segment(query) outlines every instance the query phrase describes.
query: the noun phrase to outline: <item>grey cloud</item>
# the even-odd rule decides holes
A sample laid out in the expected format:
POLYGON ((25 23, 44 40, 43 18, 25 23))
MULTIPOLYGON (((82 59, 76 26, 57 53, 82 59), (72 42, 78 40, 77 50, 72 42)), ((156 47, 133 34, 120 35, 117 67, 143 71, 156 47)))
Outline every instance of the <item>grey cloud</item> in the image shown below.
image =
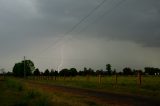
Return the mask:
MULTIPOLYGON (((5 57, 14 55, 14 56, 29 54, 32 55, 38 53, 38 51, 41 51, 41 48, 43 50, 44 48, 48 47, 49 43, 51 46, 54 45, 60 38, 63 37, 63 34, 69 30, 93 9, 103 0, 2 0, 0 1, 0 49, 1 49, 0 57, 3 57, 5 61, 5 57)), ((110 43, 109 44, 107 42, 112 41, 112 42, 131 42, 135 44, 138 44, 148 47, 154 48, 155 47, 159 48, 160 47, 160 1, 159 0, 127 0, 118 7, 115 8, 110 13, 101 18, 99 17, 122 0, 107 0, 105 4, 102 5, 103 6, 93 13, 90 17, 87 18, 83 23, 81 23, 75 30, 66 36, 71 36, 72 39, 82 37, 83 39, 81 41, 78 41, 79 44, 77 47, 73 47, 75 51, 79 51, 74 53, 73 51, 73 59, 72 56, 69 57, 68 60, 72 60, 71 64, 76 60, 76 56, 79 55, 78 59, 81 61, 76 63, 78 67, 78 64, 83 64, 86 58, 90 56, 92 57, 88 58, 89 62, 84 63, 87 65, 90 61, 90 59, 97 56, 97 58, 94 59, 97 60, 98 62, 95 62, 95 65, 97 63, 98 66, 101 63, 100 60, 97 59, 103 59, 103 64, 104 62, 109 62, 109 61, 105 61, 105 59, 109 58, 111 61, 118 61, 118 60, 113 59, 112 55, 114 53, 110 52, 109 56, 112 57, 112 59, 106 56, 105 58, 105 52, 107 54, 107 51, 104 49, 107 44, 110 45, 110 50, 112 50, 112 45, 113 49, 117 49, 114 52, 119 52, 118 48, 122 47, 123 49, 123 44, 114 43, 114 44, 110 43), (105 41, 88 41, 93 38, 97 39, 103 39, 105 41), (86 45, 89 45, 89 48, 91 48, 93 51, 89 51, 84 45, 81 45, 81 43, 86 45), (99 20, 93 24, 89 24, 94 22, 95 19, 99 18, 99 20), (89 54, 92 54, 92 52, 95 52, 93 56, 89 54), (81 32, 80 34, 79 31, 83 30, 85 28, 85 30, 81 32), (101 54, 101 51, 103 55, 102 56, 97 56, 101 54), (83 54, 84 56, 82 59, 81 54, 83 54), (120 45, 116 47, 114 45, 120 45), (98 50, 96 48, 100 48, 98 50), (84 27, 88 26, 87 28, 84 27), (86 52, 84 52, 86 50, 86 52)), ((126 61, 130 61, 130 65, 132 63, 131 60, 135 61, 134 57, 137 56, 133 54, 133 58, 126 59, 126 61)), ((124 51, 121 51, 120 54, 114 54, 114 56, 117 57, 124 53, 124 51)), ((72 43, 71 46, 77 44, 72 40, 68 42, 72 43)), ((59 56, 58 46, 55 51, 57 53, 56 56, 59 56)), ((35 61, 40 64, 40 66, 43 64, 40 62, 40 60, 35 61)), ((136 45, 135 50, 140 50, 138 49, 138 45, 136 45)), ((54 54, 53 50, 51 54, 47 54, 50 56, 54 54)), ((154 51, 156 53, 155 59, 158 53, 157 51, 154 51)), ((55 60, 59 62, 59 58, 55 60)), ((145 64, 145 61, 143 61, 143 66, 145 64)), ((124 64, 120 62, 116 64, 124 64)), ((143 53, 144 49, 141 50, 143 53)), ((44 61, 49 61, 44 59, 44 61)), ((119 58, 119 61, 122 60, 119 58)), ((126 46, 129 47, 130 45, 126 46)), ((154 54, 150 53, 152 55, 154 54)), ((65 35, 66 38, 68 39, 65 35)))
POLYGON ((110 14, 105 16, 99 23, 94 25, 93 30, 90 29, 89 31, 97 31, 95 32, 91 33, 94 35, 94 33, 95 33, 102 36, 106 36, 112 39, 127 40, 134 42, 136 42, 145 46, 154 46, 159 47, 160 45, 160 21, 160 8, 159 6, 160 2, 157 0, 150 1, 148 0, 142 0, 136 1, 138 0, 134 1, 126 1, 119 9, 115 10, 110 14))
MULTIPOLYGON (((57 36, 62 35, 69 30, 96 6, 102 0, 95 1, 97 0, 83 0, 79 1, 71 0, 35 0, 27 2, 24 2, 17 0, 13 2, 5 1, 1 1, 1 12, 0 10, 1 15, 0 20, 1 18, 1 35, 8 36, 6 35, 19 36, 38 36, 36 37, 57 36)), ((113 9, 113 10, 110 14, 105 16, 104 18, 100 19, 100 22, 96 22, 95 24, 90 26, 86 32, 88 36, 105 36, 112 39, 128 40, 139 43, 146 46, 155 46, 159 47, 160 45, 160 16, 160 2, 157 0, 126 0, 122 5, 117 8, 113 9)), ((108 0, 102 7, 101 11, 97 11, 82 24, 87 25, 90 21, 94 21, 94 17, 98 18, 102 14, 113 6, 121 0, 108 0)), ((84 26, 80 25, 77 29, 83 29, 84 26)), ((72 36, 80 35, 75 33, 76 34, 72 36)))
POLYGON ((7 1, 1 1, 1 8, 0 12, 1 16, 0 17, 1 23, 0 28, 1 26, 1 36, 36 36, 40 37, 49 36, 56 36, 64 34, 65 32, 71 28, 74 24, 78 22, 80 18, 84 16, 85 13, 86 15, 86 11, 89 11, 92 5, 89 5, 90 1, 91 0, 87 0, 87 2, 86 3, 82 2, 76 2, 73 0, 59 0, 61 1, 55 0, 48 0, 42 1, 44 0, 40 0, 34 1, 36 0, 30 0, 27 2, 18 0, 14 1, 11 2, 6 0, 7 1), (83 7, 84 11, 79 9, 83 7))

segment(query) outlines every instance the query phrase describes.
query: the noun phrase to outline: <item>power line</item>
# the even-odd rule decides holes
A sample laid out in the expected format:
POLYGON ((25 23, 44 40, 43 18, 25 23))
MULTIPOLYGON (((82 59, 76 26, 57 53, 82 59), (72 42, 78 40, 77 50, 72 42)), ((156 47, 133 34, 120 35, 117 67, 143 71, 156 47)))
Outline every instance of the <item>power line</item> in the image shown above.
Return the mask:
POLYGON ((68 31, 67 31, 65 35, 67 35, 73 31, 75 29, 85 20, 91 15, 104 4, 107 0, 103 0, 101 3, 94 8, 92 9, 94 10, 92 10, 83 18, 76 24, 68 31))
POLYGON ((114 6, 108 10, 103 14, 99 17, 95 19, 92 23, 88 24, 85 28, 78 32, 79 35, 81 33, 88 29, 89 26, 94 24, 99 21, 105 16, 109 14, 115 9, 119 7, 120 5, 126 1, 128 0, 123 0, 121 1, 114 6))
POLYGON ((108 0, 103 0, 101 3, 94 8, 84 17, 77 23, 69 30, 65 33, 61 39, 62 40, 57 40, 54 46, 51 45, 50 47, 50 45, 42 51, 39 53, 42 53, 47 50, 51 47, 55 47, 58 43, 64 39, 66 35, 70 34, 72 32, 84 21, 90 16, 98 9, 108 0))
POLYGON ((25 62, 25 55, 24 57, 24 78, 26 78, 26 70, 25 67, 26 69, 25 62))
MULTIPOLYGON (((65 33, 61 39, 56 41, 54 46, 52 46, 53 44, 53 43, 46 48, 42 51, 41 50, 40 54, 37 54, 40 55, 41 54, 50 48, 53 47, 53 48, 57 46, 59 43, 60 45, 65 38, 66 40, 68 36, 65 35, 67 35, 72 32, 73 32, 74 28, 75 29, 84 21, 98 9, 107 1, 105 0, 103 0, 101 3, 94 8, 91 10, 93 11, 91 11, 83 18, 76 24, 68 31, 65 33)), ((114 6, 108 10, 103 14, 99 17, 95 19, 92 23, 88 24, 84 29, 79 32, 80 33, 85 30, 91 25, 94 24, 100 20, 105 16, 111 13, 114 9, 118 8, 121 4, 125 2, 127 0, 122 0, 119 2, 114 6)), ((36 54, 37 59, 38 57, 36 54)))

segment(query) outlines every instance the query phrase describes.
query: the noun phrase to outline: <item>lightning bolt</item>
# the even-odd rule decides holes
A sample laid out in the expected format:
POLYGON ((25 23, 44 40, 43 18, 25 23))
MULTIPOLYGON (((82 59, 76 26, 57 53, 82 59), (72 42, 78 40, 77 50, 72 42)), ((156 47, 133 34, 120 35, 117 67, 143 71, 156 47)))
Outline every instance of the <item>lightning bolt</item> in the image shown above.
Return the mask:
POLYGON ((58 73, 63 65, 64 59, 63 51, 64 53, 64 45, 61 46, 60 55, 60 64, 58 66, 58 73))

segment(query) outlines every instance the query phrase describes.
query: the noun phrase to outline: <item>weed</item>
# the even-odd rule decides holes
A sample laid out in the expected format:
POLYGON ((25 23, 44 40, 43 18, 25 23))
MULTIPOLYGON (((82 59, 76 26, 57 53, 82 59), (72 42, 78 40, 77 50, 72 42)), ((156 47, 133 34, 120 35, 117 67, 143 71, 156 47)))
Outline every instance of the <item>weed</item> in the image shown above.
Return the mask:
POLYGON ((41 96, 40 92, 36 91, 32 89, 30 90, 28 90, 25 94, 25 98, 28 99, 26 98, 33 99, 37 97, 41 96))
POLYGON ((21 83, 15 80, 11 79, 6 79, 6 83, 8 87, 8 88, 18 91, 23 91, 24 89, 24 85, 21 83))
POLYGON ((51 104, 50 97, 48 96, 42 95, 44 96, 41 96, 37 99, 36 104, 36 106, 51 106, 51 104))

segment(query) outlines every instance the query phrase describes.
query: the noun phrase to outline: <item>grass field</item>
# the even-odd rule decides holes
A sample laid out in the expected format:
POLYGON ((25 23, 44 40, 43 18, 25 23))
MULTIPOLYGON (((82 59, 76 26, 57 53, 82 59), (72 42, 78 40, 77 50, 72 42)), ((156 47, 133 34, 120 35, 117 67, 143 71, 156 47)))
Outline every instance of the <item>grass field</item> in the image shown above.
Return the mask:
MULTIPOLYGON (((69 77, 63 78, 65 77, 59 77, 55 80, 50 77, 51 78, 47 79, 48 78, 41 80, 35 77, 36 81, 41 82, 53 84, 58 85, 70 86, 74 87, 83 88, 99 90, 106 91, 114 92, 125 93, 131 93, 136 94, 134 93, 141 95, 152 96, 155 98, 160 98, 160 77, 156 76, 142 76, 142 82, 141 86, 139 85, 138 78, 135 76, 118 76, 117 80, 117 84, 116 85, 116 80, 115 76, 106 76, 101 78, 101 82, 99 81, 99 77, 94 76, 90 77, 85 77, 79 76, 75 77, 69 77)), ((30 77, 29 79, 34 80, 32 79, 35 79, 30 77)))
POLYGON ((99 103, 95 101, 94 101, 89 98, 81 96, 69 94, 64 92, 57 92, 59 91, 50 92, 50 90, 49 89, 44 91, 44 89, 40 88, 38 87, 40 86, 34 86, 36 85, 27 83, 27 80, 16 78, 15 78, 11 77, 13 78, 9 78, 1 79, 0 82, 0 105, 3 106, 91 106, 89 105, 96 106, 100 106, 104 104, 100 103, 99 103))
POLYGON ((54 85, 58 85, 67 86, 78 88, 91 89, 96 91, 111 92, 124 94, 128 94, 141 95, 153 98, 154 99, 159 99, 160 101, 160 77, 154 76, 143 76, 142 79, 142 84, 140 87, 138 84, 138 80, 136 76, 118 76, 117 85, 116 82, 115 76, 106 76, 101 78, 101 82, 99 81, 99 77, 93 76, 84 77, 80 76, 76 76, 78 77, 65 77, 67 78, 61 77, 57 77, 55 81, 54 78, 48 77, 44 79, 43 79, 36 77, 28 77, 28 79, 13 78, 13 77, 9 78, 5 78, 5 80, 1 79, 0 82, 1 86, 0 89, 0 103, 4 106, 12 105, 19 106, 23 105, 24 106, 28 106, 28 104, 34 106, 47 106, 52 105, 61 106, 65 105, 70 106, 76 106, 74 105, 81 106, 90 106, 88 105, 95 106, 102 105, 102 104, 85 97, 83 97, 62 92, 59 92, 55 91, 51 93, 48 91, 49 92, 45 92, 40 88, 33 85, 35 84, 29 84, 28 81, 32 81, 37 82, 54 85), (71 99, 66 99, 66 98, 70 98, 71 99))
POLYGON ((7 78, 3 80, 1 78, 0 83, 1 87, 0 88, 0 105, 3 106, 42 106, 46 105, 48 106, 53 103, 52 102, 49 96, 49 95, 43 93, 38 91, 38 90, 33 89, 29 89, 25 84, 25 83, 22 82, 17 80, 18 79, 8 78, 7 78))

